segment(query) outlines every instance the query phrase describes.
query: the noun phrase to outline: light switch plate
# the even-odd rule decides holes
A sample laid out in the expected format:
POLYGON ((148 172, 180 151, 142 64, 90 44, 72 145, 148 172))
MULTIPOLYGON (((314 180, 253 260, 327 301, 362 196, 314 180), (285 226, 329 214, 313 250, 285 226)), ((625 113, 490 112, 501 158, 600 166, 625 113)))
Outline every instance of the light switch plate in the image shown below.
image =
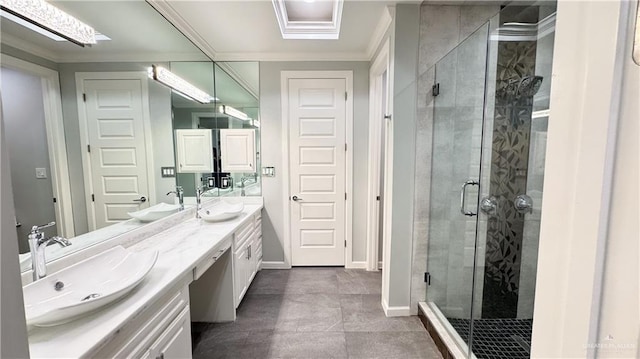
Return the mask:
POLYGON ((175 167, 161 167, 161 177, 165 178, 170 177, 175 177, 175 167))
POLYGON ((41 179, 46 179, 47 177, 46 168, 37 168, 35 169, 36 173, 36 178, 41 179))
POLYGON ((275 167, 262 167, 262 175, 265 177, 275 177, 275 167))

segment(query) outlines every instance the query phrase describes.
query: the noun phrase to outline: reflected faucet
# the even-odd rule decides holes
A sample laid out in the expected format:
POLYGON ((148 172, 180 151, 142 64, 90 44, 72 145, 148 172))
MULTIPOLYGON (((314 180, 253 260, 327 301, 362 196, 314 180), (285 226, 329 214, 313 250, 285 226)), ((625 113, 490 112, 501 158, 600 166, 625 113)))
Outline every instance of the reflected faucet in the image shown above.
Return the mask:
POLYGON ((179 201, 179 209, 180 211, 184 210, 184 191, 182 186, 176 186, 176 190, 167 192, 167 195, 174 194, 175 194, 179 201))
POLYGON ((28 236, 31 254, 32 272, 34 282, 47 276, 46 266, 45 249, 49 243, 54 242, 64 247, 66 247, 72 244, 70 241, 65 238, 58 236, 47 238, 46 239, 42 230, 55 225, 55 222, 51 222, 47 224, 39 226, 33 226, 28 236))
POLYGON ((204 189, 208 187, 204 186, 201 186, 196 188, 196 218, 200 218, 200 216, 199 212, 202 208, 201 203, 201 196, 212 189, 204 189))

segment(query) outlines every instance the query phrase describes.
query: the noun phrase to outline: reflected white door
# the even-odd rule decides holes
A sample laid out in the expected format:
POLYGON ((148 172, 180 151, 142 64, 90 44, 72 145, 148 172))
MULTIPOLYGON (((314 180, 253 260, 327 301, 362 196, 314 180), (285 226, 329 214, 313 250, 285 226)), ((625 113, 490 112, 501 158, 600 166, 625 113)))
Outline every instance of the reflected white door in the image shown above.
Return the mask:
POLYGON ((346 130, 346 79, 289 79, 289 117, 291 224, 292 266, 345 265, 345 184, 346 150, 345 146, 346 130))
POLYGON ((136 211, 149 206, 149 193, 147 173, 147 155, 145 147, 145 138, 143 118, 142 80, 104 80, 83 80, 88 137, 89 153, 91 166, 90 173, 93 192, 93 213, 95 229, 129 219, 127 212, 136 211))

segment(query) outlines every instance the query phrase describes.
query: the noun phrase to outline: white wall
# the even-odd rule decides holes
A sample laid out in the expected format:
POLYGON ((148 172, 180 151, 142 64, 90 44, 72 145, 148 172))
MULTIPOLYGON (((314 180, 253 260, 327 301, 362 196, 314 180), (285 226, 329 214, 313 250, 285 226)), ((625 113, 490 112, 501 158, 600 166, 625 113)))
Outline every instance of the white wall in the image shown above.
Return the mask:
MULTIPOLYGON (((640 354, 640 267, 639 263, 640 247, 640 214, 638 204, 640 199, 639 184, 640 151, 638 141, 640 137, 640 66, 632 61, 631 50, 632 39, 628 38, 625 44, 625 59, 621 98, 620 118, 613 176, 613 190, 611 204, 610 221, 607 240, 599 331, 597 336, 603 344, 611 346, 598 350, 598 358, 633 357, 638 358, 640 354), (609 341, 605 340, 609 335, 614 339, 609 341)), ((631 15, 628 22, 628 34, 633 34, 634 19, 631 15)), ((634 15, 637 10, 631 10, 629 14, 634 15)))
POLYGON ((413 231, 413 218, 415 158, 416 139, 415 135, 416 123, 416 103, 420 10, 420 6, 416 4, 402 4, 396 6, 395 17, 395 26, 393 46, 393 81, 391 94, 393 98, 392 113, 393 162, 392 166, 391 233, 388 256, 389 288, 382 300, 390 307, 408 315, 410 300, 411 266, 413 231))
POLYGON ((627 10, 633 2, 582 2, 560 1, 558 5, 544 188, 532 340, 532 358, 595 357, 590 349, 599 345, 633 346, 625 351, 599 350, 599 356, 638 357, 638 299, 638 125, 638 68, 630 64, 631 31, 627 16, 636 12, 627 10), (604 268, 604 288, 600 284, 604 268), (615 148, 616 132, 619 136, 615 148), (612 340, 605 339, 611 333, 612 340), (619 129, 615 126, 619 118, 619 129))
POLYGON ((368 82, 369 62, 314 62, 307 61, 303 62, 260 62, 260 108, 261 130, 261 154, 262 166, 275 167, 276 177, 263 177, 262 190, 265 208, 263 215, 263 261, 268 262, 284 263, 284 257, 284 220, 283 216, 284 206, 288 205, 288 194, 282 191, 282 150, 281 105, 281 71, 331 71, 344 70, 353 71, 354 111, 353 165, 354 187, 347 190, 353 197, 353 261, 358 262, 364 267, 366 258, 366 184, 368 140, 368 82))
POLYGON ((2 114, 2 91, 0 91, 0 160, 1 170, 0 183, 1 189, 0 198, 1 235, 0 240, 0 275, 1 279, 0 300, 0 316, 1 320, 0 331, 0 358, 29 358, 23 299, 22 284, 19 271, 18 254, 18 244, 14 222, 13 198, 11 184, 11 175, 9 169, 4 127, 4 118, 2 114))
MULTIPOLYGON (((2 67, 0 81, 3 92, 4 127, 9 155, 10 169, 13 186, 14 207, 17 220, 23 225, 17 229, 19 241, 19 249, 21 253, 28 252, 29 248, 27 239, 31 226, 42 224, 57 220, 53 200, 51 170, 49 164, 42 85, 42 79, 38 76, 31 75, 27 73, 2 67), (36 178, 35 168, 44 168, 46 172, 46 178, 36 178)), ((50 236, 58 234, 55 226, 46 230, 46 234, 50 236)))

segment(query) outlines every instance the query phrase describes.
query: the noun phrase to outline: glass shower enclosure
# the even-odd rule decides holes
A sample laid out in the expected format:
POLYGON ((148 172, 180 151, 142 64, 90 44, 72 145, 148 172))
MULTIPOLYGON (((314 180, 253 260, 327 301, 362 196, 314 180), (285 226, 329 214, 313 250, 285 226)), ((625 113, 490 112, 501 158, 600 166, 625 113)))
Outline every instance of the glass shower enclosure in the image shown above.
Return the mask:
POLYGON ((546 3, 542 6, 508 6, 462 42, 435 65, 433 136, 427 270, 431 279, 427 289, 427 303, 461 349, 471 358, 529 358, 530 349, 541 204, 542 196, 555 21, 555 4, 546 3))

